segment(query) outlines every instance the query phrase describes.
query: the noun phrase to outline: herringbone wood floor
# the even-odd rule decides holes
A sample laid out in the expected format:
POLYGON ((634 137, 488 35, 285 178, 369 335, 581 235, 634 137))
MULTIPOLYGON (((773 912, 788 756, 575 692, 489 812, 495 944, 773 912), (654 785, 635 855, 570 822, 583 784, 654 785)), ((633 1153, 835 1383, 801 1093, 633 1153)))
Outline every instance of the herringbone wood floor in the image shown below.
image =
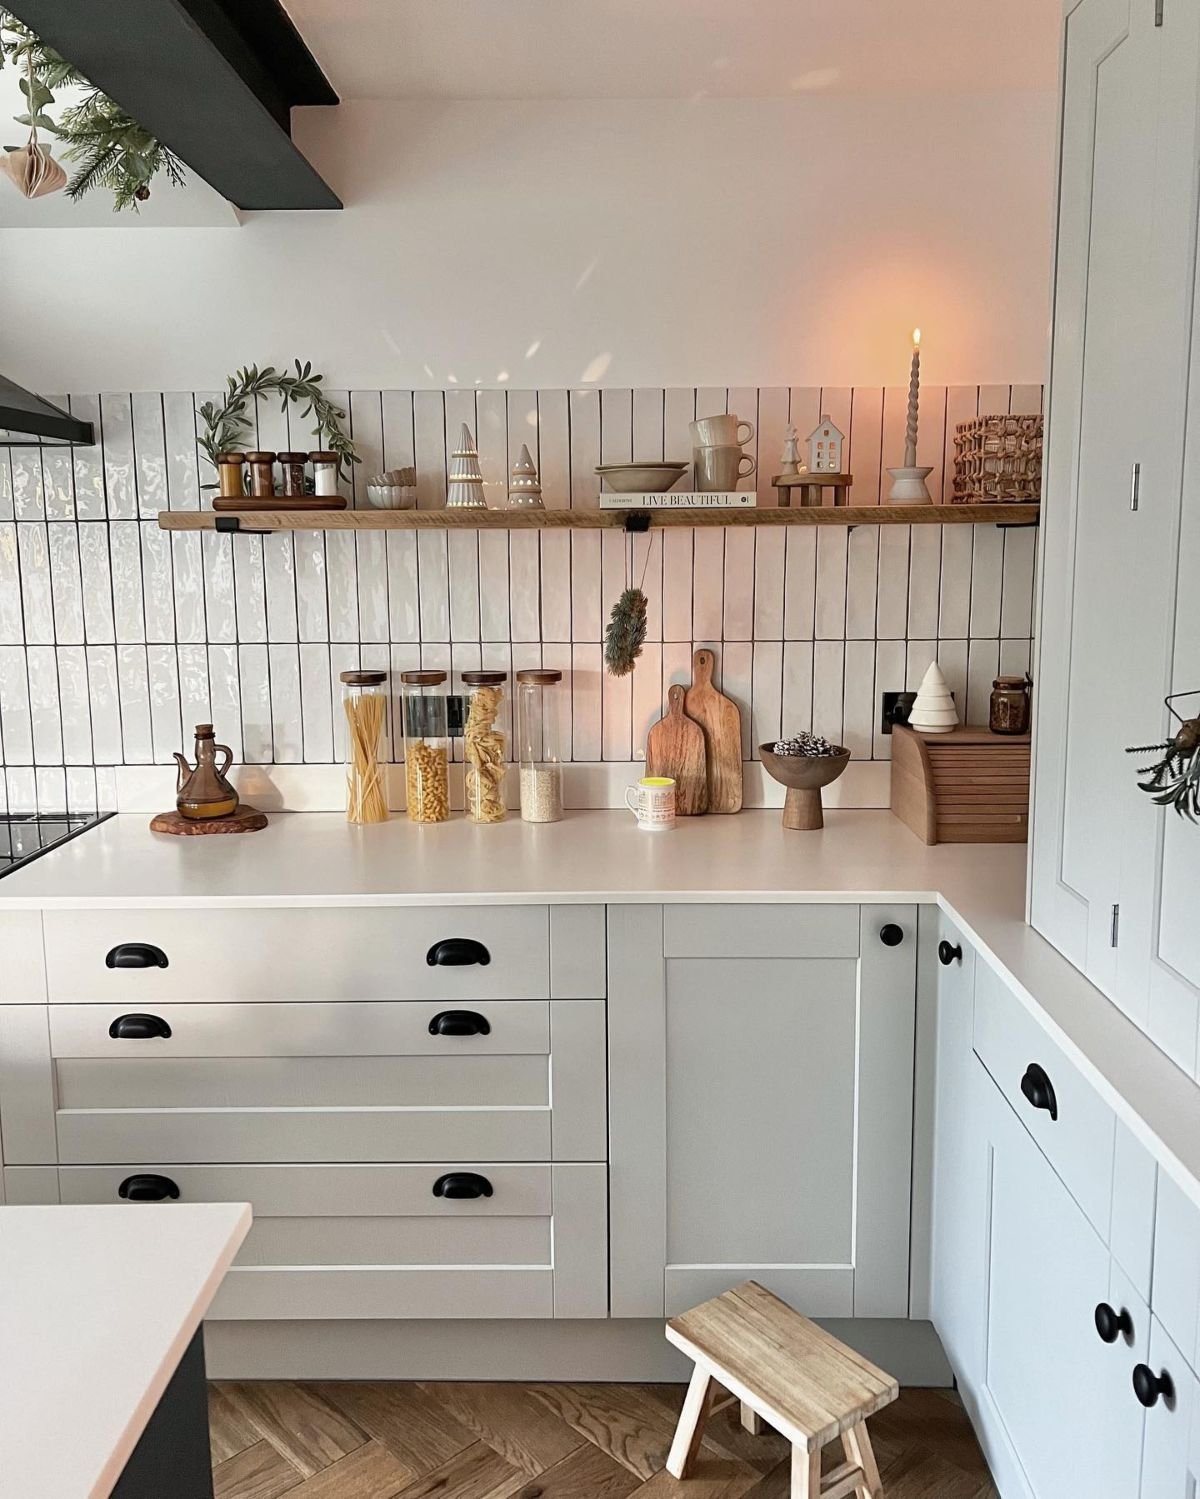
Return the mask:
MULTIPOLYGON (((682 1484, 662 1471, 684 1386, 662 1385, 440 1383, 214 1384, 209 1391, 216 1499, 459 1499, 693 1499, 787 1499, 788 1448, 774 1432, 752 1438, 739 1427, 733 1407, 712 1418, 696 1475, 682 1484)), ((887 1499, 996 1499, 962 1406, 948 1391, 911 1390, 869 1422, 887 1499)))

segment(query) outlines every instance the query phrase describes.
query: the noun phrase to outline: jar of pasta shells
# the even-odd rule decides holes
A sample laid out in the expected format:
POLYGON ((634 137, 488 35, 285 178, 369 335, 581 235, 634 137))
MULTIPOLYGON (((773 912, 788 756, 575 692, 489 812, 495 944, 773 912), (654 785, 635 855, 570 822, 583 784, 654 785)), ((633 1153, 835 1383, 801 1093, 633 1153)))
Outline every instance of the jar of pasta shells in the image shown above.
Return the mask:
POLYGON ((507 742, 500 721, 504 712, 506 671, 464 671, 463 680, 469 691, 469 703, 463 735, 466 810, 469 818, 478 823, 496 823, 506 818, 505 790, 507 742))
POLYGON ((447 673, 436 670, 414 670, 401 673, 401 690, 404 726, 406 806, 409 819, 418 823, 437 823, 448 819, 449 807, 447 699, 444 688, 447 673))

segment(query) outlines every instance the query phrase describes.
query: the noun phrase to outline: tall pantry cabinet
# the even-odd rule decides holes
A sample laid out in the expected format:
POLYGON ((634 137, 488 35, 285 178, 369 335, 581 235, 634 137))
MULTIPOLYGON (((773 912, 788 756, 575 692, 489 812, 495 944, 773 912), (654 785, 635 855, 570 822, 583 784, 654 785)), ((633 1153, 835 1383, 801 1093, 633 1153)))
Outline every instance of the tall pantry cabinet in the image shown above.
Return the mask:
MULTIPOLYGON (((1200 977, 1200 830, 1152 802, 1135 784, 1136 759, 1125 748, 1166 740, 1174 725, 1162 703, 1166 693, 1200 687, 1200 370, 1196 262, 1200 177, 1200 6, 1193 0, 1077 0, 1065 17, 1057 251, 1046 463, 1031 879, 1031 922, 1189 1073, 1196 1075, 1200 977)), ((1200 712, 1200 697, 1180 705, 1200 712)))

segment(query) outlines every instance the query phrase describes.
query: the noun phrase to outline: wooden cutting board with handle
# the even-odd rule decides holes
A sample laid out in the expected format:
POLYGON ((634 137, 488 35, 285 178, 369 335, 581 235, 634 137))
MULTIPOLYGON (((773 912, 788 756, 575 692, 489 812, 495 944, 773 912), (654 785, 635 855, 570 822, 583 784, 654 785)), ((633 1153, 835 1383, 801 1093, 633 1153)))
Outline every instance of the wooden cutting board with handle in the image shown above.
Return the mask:
POLYGON ((646 775, 672 777, 676 783, 676 808, 678 816, 698 815, 708 811, 708 792, 704 736, 701 727, 684 713, 685 687, 674 684, 668 691, 668 712, 649 730, 646 749, 646 775))
POLYGON ((715 660, 712 650, 700 649, 693 654, 693 683, 686 691, 684 703, 686 714, 700 726, 703 734, 707 758, 708 808, 709 813, 735 813, 741 810, 743 801, 741 729, 741 713, 735 703, 715 689, 712 682, 715 660))

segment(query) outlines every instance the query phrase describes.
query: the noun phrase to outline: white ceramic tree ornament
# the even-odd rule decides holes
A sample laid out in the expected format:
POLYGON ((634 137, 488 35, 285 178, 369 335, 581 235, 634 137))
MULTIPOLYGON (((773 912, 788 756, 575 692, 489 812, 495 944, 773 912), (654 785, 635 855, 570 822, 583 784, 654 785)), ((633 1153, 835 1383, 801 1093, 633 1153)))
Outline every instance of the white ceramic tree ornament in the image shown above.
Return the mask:
POLYGON ((447 499, 447 508, 466 508, 487 509, 487 503, 484 494, 484 483, 474 439, 468 426, 464 423, 461 427, 459 442, 451 458, 447 499))
POLYGON ((508 507, 515 509, 544 509, 542 491, 537 469, 527 445, 523 444, 518 458, 512 468, 508 492, 508 507))
POLYGON ((925 734, 948 733, 958 726, 959 720, 951 692, 939 664, 935 661, 930 664, 922 681, 909 716, 908 724, 910 728, 925 734))
POLYGON ((790 423, 786 430, 784 447, 781 458, 780 476, 796 476, 801 470, 801 462, 798 437, 796 427, 790 423))

